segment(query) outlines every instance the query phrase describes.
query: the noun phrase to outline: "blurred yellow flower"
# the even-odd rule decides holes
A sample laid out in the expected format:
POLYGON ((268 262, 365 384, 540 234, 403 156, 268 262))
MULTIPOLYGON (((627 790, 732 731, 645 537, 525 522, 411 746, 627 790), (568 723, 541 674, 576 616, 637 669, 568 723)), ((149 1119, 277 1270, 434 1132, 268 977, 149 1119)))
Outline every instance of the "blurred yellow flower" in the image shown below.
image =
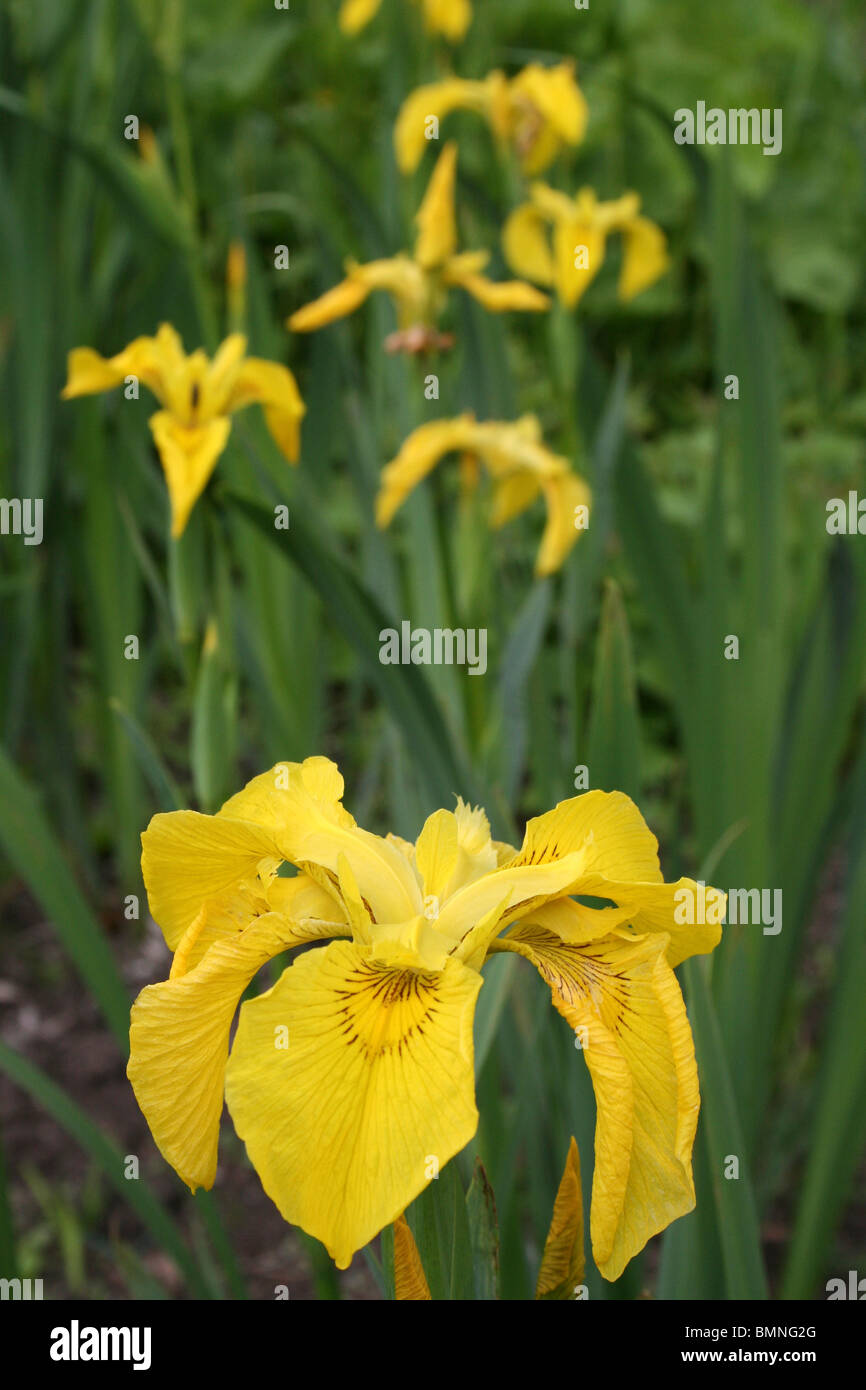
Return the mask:
POLYGON ((625 243, 618 290, 621 300, 629 300, 657 281, 669 267, 666 238, 659 226, 640 214, 640 197, 633 192, 608 202, 599 202, 593 190, 584 187, 573 199, 539 182, 530 189, 530 201, 517 208, 507 219, 503 234, 503 248, 509 264, 516 272, 537 283, 555 287, 561 301, 570 308, 577 303, 603 263, 608 235, 620 231, 625 243))
POLYGON ((386 527, 411 491, 425 478, 445 455, 455 451, 477 467, 480 462, 486 467, 495 485, 491 525, 498 528, 521 513, 542 493, 547 507, 547 522, 536 561, 536 575, 545 576, 557 570, 587 524, 591 494, 587 484, 573 472, 567 459, 554 454, 543 445, 540 425, 536 417, 528 415, 513 423, 479 422, 470 412, 454 419, 430 422, 418 428, 406 439, 397 457, 384 468, 375 512, 379 526, 386 527))
POLYGON ((289 328, 297 333, 316 330, 354 312, 375 289, 390 292, 397 310, 400 333, 397 345, 416 352, 443 345, 435 327, 449 288, 462 287, 491 312, 511 310, 541 311, 550 306, 548 297, 521 281, 493 282, 481 274, 489 259, 487 251, 458 253, 455 202, 457 147, 452 141, 443 148, 416 219, 418 231, 414 252, 361 265, 349 260, 346 279, 319 298, 295 312, 288 321, 289 328))
MULTIPOLYGON (((452 43, 459 42, 464 36, 472 20, 472 10, 470 0, 416 0, 422 7, 425 23, 429 32, 441 34, 452 43)), ((363 29, 376 15, 381 5, 381 0, 344 0, 339 17, 340 28, 346 33, 354 34, 363 29)))
POLYGON ((179 538, 229 439, 231 413, 251 403, 261 403, 272 436, 289 462, 296 463, 299 453, 300 423, 306 411, 293 374, 282 364, 245 356, 247 340, 241 333, 228 336, 211 361, 201 348, 187 356, 178 333, 168 324, 161 324, 155 337, 139 337, 114 358, 106 359, 90 348, 76 348, 68 354, 68 379, 61 396, 66 399, 107 391, 130 380, 147 386, 163 407, 149 421, 168 487, 172 520, 171 536, 179 538))
POLYGON ((524 172, 533 176, 546 168, 564 145, 576 146, 584 137, 588 116, 588 107, 574 76, 574 64, 565 62, 551 68, 532 63, 510 80, 499 70, 479 82, 452 77, 418 88, 404 101, 395 126, 394 139, 398 164, 404 173, 412 172, 419 164, 428 141, 438 137, 438 125, 431 126, 431 117, 439 122, 456 109, 476 111, 487 120, 498 139, 516 149, 524 172))
MULTIPOLYGON (((707 889, 716 925, 677 926, 677 894, 697 892, 693 881, 663 882, 655 839, 632 800, 618 792, 587 791, 528 822, 520 851, 493 840, 484 810, 463 804, 431 814, 414 844, 363 830, 342 804, 343 778, 330 760, 315 756, 300 764, 279 764, 251 781, 213 816, 184 811, 155 815, 144 834, 142 864, 151 910, 174 954, 169 980, 144 988, 132 1008, 128 1075, 157 1145, 191 1189, 214 1184, 223 1097, 265 1190, 286 1219, 323 1242, 340 1268, 400 1214, 477 1131, 472 1024, 485 960, 493 952, 516 952, 540 971, 590 1070, 597 1106, 591 1235, 596 1265, 613 1281, 648 1239, 695 1205, 691 1158, 699 1107, 698 1079, 688 1018, 673 967, 694 953, 711 951, 720 939, 724 894, 707 889), (313 945, 296 956, 271 989, 244 1002, 229 1056, 232 1021, 246 988, 261 966, 293 947, 313 945), (277 874, 283 862, 300 870, 292 879, 277 874), (616 904, 597 908, 577 901, 587 897, 616 904)), ((579 1259, 573 1197, 564 1194, 549 1244, 542 1290, 579 1259)), ((426 1296, 415 1277, 410 1297, 426 1296)))

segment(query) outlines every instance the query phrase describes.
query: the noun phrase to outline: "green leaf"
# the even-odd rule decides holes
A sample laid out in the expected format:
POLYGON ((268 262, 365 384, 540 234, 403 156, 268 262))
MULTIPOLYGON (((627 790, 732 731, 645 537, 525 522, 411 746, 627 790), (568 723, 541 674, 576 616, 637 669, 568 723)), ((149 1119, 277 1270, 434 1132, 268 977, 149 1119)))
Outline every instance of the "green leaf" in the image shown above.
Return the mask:
POLYGON ((472 1179, 466 1198, 466 1202, 473 1261, 475 1297, 479 1302, 498 1299, 499 1270, 499 1236, 494 1194, 480 1159, 476 1158, 472 1179))
POLYGON ((640 793, 640 734, 630 634, 627 617, 618 585, 610 579, 605 587, 594 675, 592 706, 588 738, 589 785, 606 790, 621 790, 637 801, 640 793))
POLYGON ((128 1049, 129 1001, 126 989, 102 930, 89 909, 32 789, 10 761, 4 750, 0 749, 0 841, 13 868, 24 879, 33 895, 42 906, 64 948, 103 1012, 125 1056, 128 1049))
POLYGON ((768 1295, 762 1256, 757 1213, 747 1162, 745 1143, 718 1022, 706 979, 707 961, 696 957, 684 963, 683 969, 701 1082, 704 1134, 717 1211, 717 1222, 724 1260, 727 1296, 731 1299, 766 1299, 768 1295), (738 1178, 725 1178, 724 1171, 729 1155, 739 1159, 738 1178))
POLYGON ((473 796, 474 781, 452 742, 437 704, 419 667, 412 665, 383 665, 379 659, 381 631, 393 625, 376 600, 359 583, 321 537, 300 508, 292 508, 290 529, 278 532, 273 525, 273 513, 259 503, 230 492, 225 500, 252 524, 298 569, 321 597, 328 612, 358 656, 362 670, 402 730, 419 777, 434 805, 450 805, 457 791, 467 797, 473 796))
POLYGON ((12 1081, 30 1094, 96 1163, 122 1198, 137 1214, 158 1244, 172 1257, 196 1296, 210 1298, 210 1290, 172 1220, 142 1178, 128 1180, 124 1175, 125 1157, 120 1150, 60 1088, 32 1063, 0 1042, 0 1067, 12 1081))

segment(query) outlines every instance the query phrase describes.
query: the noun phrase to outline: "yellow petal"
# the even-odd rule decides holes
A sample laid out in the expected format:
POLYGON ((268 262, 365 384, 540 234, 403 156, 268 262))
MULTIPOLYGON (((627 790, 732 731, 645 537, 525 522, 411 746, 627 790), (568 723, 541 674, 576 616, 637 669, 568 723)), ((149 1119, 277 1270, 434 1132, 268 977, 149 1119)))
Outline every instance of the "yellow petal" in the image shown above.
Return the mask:
POLYGON ((474 1096, 472 1021, 481 976, 451 959, 439 974, 418 974, 370 963, 360 947, 343 941, 301 955, 268 993, 243 1005, 236 1039, 227 1071, 227 1100, 232 1119, 264 1187, 285 1218, 323 1242, 340 1268, 347 1268, 354 1253, 399 1216, 444 1164, 470 1140, 478 1124, 474 1096), (288 1028, 288 1050, 274 1048, 274 1028, 288 1028))
POLYGON ((364 281, 356 276, 350 275, 336 286, 318 298, 291 315, 286 323, 292 332, 309 332, 319 329, 351 314, 365 301, 370 291, 364 281))
POLYGON ((583 1206, 579 1150, 572 1136, 564 1169, 555 1201, 553 1214, 545 1245, 538 1277, 535 1296, 537 1300, 568 1300, 574 1297, 575 1286, 582 1281, 585 1268, 583 1206))
POLYGON ((589 115, 587 102, 576 81, 573 63, 566 61, 552 67, 544 67, 538 64, 530 64, 514 78, 511 85, 512 93, 529 101, 566 144, 577 145, 583 139, 589 115))
POLYGON ((196 968, 212 945, 217 942, 234 939, 256 917, 269 911, 263 882, 257 878, 233 886, 223 893, 205 901, 179 943, 173 957, 170 973, 170 979, 179 978, 196 968))
POLYGON ((475 421, 470 413, 452 420, 432 421, 417 428, 405 440, 398 454, 382 471, 380 489, 376 501, 376 520, 379 527, 386 527, 411 491, 426 477, 446 454, 452 451, 470 448, 474 437, 475 421))
POLYGON ((366 26, 377 13, 381 5, 381 0, 344 0, 339 16, 339 24, 342 31, 347 34, 354 35, 366 26))
POLYGON ((401 1215, 393 1224, 395 1301, 430 1301, 431 1296, 420 1255, 413 1235, 405 1216, 401 1215))
POLYGON ((317 755, 306 758, 303 763, 281 762, 250 780, 241 791, 229 798, 220 809, 219 815, 236 820, 250 821, 276 834, 284 827, 286 811, 291 803, 287 795, 296 779, 310 797, 319 804, 318 809, 331 816, 338 825, 354 825, 354 820, 341 804, 344 793, 344 780, 336 764, 329 759, 317 755))
POLYGON ((219 417, 204 425, 189 428, 182 425, 167 411, 161 411, 152 416, 149 423, 165 474, 169 495, 172 519, 171 534, 176 539, 183 533, 192 508, 203 491, 228 440, 231 424, 227 417, 219 417))
POLYGON ((204 354, 200 354, 204 369, 199 383, 197 407, 194 421, 188 419, 187 423, 203 423, 217 416, 228 414, 231 408, 229 402, 246 353, 247 339, 243 334, 235 333, 228 336, 219 347, 212 361, 208 362, 204 354))
POLYGON ((587 221, 571 218, 558 221, 554 229, 554 248, 557 290, 562 301, 568 307, 575 306, 602 267, 605 251, 605 237, 598 227, 587 221))
POLYGON ((292 462, 296 462, 299 454, 300 424, 306 411, 295 378, 289 369, 278 363, 251 357, 245 360, 235 378, 232 390, 226 402, 226 411, 236 411, 252 401, 263 404, 265 417, 270 432, 283 453, 292 462))
POLYGON ((491 519, 491 525, 495 528, 499 528, 523 512, 538 496, 541 486, 541 481, 537 475, 529 470, 520 470, 505 476, 496 483, 491 519))
POLYGON ((392 843, 359 827, 339 801, 344 785, 336 765, 324 758, 309 758, 302 764, 282 763, 254 780, 221 808, 220 817, 260 825, 278 847, 280 856, 311 874, 318 867, 332 884, 338 883, 340 855, 347 859, 361 896, 377 922, 398 922, 411 920, 422 908, 420 888, 412 866, 392 843))
POLYGON ((199 1186, 212 1187, 216 1170, 218 1137, 231 1023, 243 992, 260 967, 289 946, 299 944, 294 927, 274 913, 251 921, 244 929, 214 943, 192 972, 143 989, 131 1009, 130 1056, 127 1073, 157 1146, 165 1158, 193 1191, 199 1186))
POLYGON ((447 810, 439 810, 428 817, 416 843, 415 861, 422 878, 425 899, 429 897, 442 898, 456 867, 458 858, 458 831, 456 816, 447 810))
MULTIPOLYGON (((595 874, 628 882, 663 883, 658 857, 658 843, 633 801, 623 793, 594 791, 560 802, 554 809, 527 822, 523 845, 519 854, 509 867, 552 862, 577 851, 582 853, 581 883, 595 874)), ((592 888, 575 890, 592 894, 592 888)))
POLYGON ((623 923, 639 933, 665 933, 669 939, 666 948, 666 957, 672 968, 696 954, 708 954, 719 944, 727 896, 716 888, 706 885, 699 887, 692 879, 682 878, 672 883, 626 883, 600 875, 591 879, 588 887, 579 889, 583 894, 611 899, 625 915, 623 923))
POLYGON ((520 926, 501 944, 531 959, 551 988, 554 1005, 576 1032, 593 1081, 597 1107, 591 1229, 594 1258, 603 1277, 614 1281, 650 1238, 695 1206, 691 1158, 699 1108, 698 1078, 690 1029, 678 983, 665 959, 663 939, 648 937, 623 940, 616 935, 582 947, 561 944, 551 933, 520 926))
POLYGON ((416 169, 430 140, 427 134, 430 118, 435 117, 440 121, 455 110, 462 109, 486 112, 489 108, 492 90, 489 79, 485 82, 468 81, 451 76, 443 81, 425 85, 412 92, 402 106, 395 125, 394 134, 395 151, 401 172, 408 174, 416 169))
POLYGON ((83 347, 70 350, 67 359, 67 382, 62 392, 62 398, 67 399, 102 392, 113 388, 122 382, 127 373, 125 369, 126 352, 107 360, 91 348, 83 347))
POLYGON ((503 251, 508 264, 515 273, 539 284, 553 285, 555 277, 555 266, 553 256, 549 246, 545 218, 538 208, 530 202, 519 207, 507 218, 503 233, 503 251))
POLYGON ((619 297, 627 302, 657 281, 670 268, 665 235, 657 225, 645 217, 638 216, 624 229, 625 245, 622 267, 619 282, 619 297))
POLYGON ((218 897, 247 880, 254 879, 262 861, 269 861, 274 868, 282 856, 273 837, 265 830, 254 825, 190 811, 155 814, 142 836, 142 871, 152 915, 162 930, 169 948, 174 951, 206 901, 218 897))
POLYGON ((185 360, 179 337, 169 325, 161 325, 156 337, 139 337, 120 353, 107 360, 90 348, 76 348, 68 354, 68 374, 62 397, 67 399, 108 390, 120 384, 129 376, 135 376, 164 403, 167 392, 166 382, 182 367, 185 360))
POLYGON ((491 312, 521 311, 540 312, 548 308, 551 302, 547 296, 532 286, 521 281, 494 282, 479 274, 464 273, 452 263, 445 269, 444 283, 462 288, 491 312))
POLYGON ((570 550, 582 533, 582 528, 576 527, 576 508, 581 507, 589 508, 591 497, 590 490, 583 480, 569 470, 555 476, 544 479, 542 483, 547 507, 547 522, 536 561, 535 571, 538 576, 545 576, 553 573, 559 569, 570 550))
POLYGON ((464 36, 471 22, 472 12, 470 0, 422 0, 427 28, 431 33, 440 33, 452 43, 459 42, 464 36))
POLYGON ((583 139, 588 119, 588 105, 576 82, 572 63, 566 62, 547 69, 538 64, 531 64, 513 79, 510 90, 514 134, 525 175, 531 176, 543 171, 555 158, 563 144, 576 145, 583 139))
POLYGON ((447 143, 435 166, 427 191, 415 218, 418 229, 414 260, 424 269, 430 269, 444 264, 455 253, 457 242, 455 199, 457 144, 452 141, 447 143))

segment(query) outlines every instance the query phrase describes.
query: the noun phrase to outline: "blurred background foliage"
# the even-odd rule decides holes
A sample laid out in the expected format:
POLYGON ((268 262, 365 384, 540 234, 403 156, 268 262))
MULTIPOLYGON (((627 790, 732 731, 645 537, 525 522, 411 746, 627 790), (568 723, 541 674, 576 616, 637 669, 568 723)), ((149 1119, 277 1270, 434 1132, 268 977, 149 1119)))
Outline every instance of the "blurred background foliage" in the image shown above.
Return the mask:
MULTIPOLYGON (((714 959, 681 970, 702 1073, 703 1113, 695 1155, 698 1205, 609 1287, 589 1271, 591 1297, 815 1297, 827 1278, 866 1265, 862 1159, 866 1145, 866 747, 862 738, 866 577, 861 538, 827 535, 825 501, 863 485, 866 172, 865 23, 859 2, 632 0, 576 12, 567 0, 477 0, 468 39, 453 53, 424 37, 412 7, 391 0, 357 40, 339 34, 335 0, 278 10, 253 0, 218 7, 200 0, 4 0, 0 9, 0 472, 3 496, 45 498, 44 544, 0 543, 0 832, 3 920, 0 1272, 45 1275, 48 1296, 267 1296, 282 1282, 321 1296, 376 1296, 377 1257, 338 1281, 318 1245, 289 1234, 251 1184, 237 1140, 227 1131, 216 1193, 191 1199, 160 1161, 123 1081, 128 1001, 142 982, 165 975, 166 955, 143 906, 138 835, 153 812, 180 804, 210 809, 262 767, 322 750, 340 761, 352 812, 373 829, 415 836, 426 813, 460 793, 485 803, 500 837, 519 837, 524 818, 573 793, 575 768, 635 796, 660 840, 665 877, 691 871, 729 887, 783 889, 783 932, 731 927, 714 959), (671 273, 627 308, 617 301, 615 251, 576 312, 494 319, 456 296, 448 310, 458 346, 440 365, 440 402, 425 401, 422 370, 383 353, 393 311, 377 296, 351 320, 308 338, 288 335, 285 316, 335 281, 347 254, 366 260, 404 248, 431 162, 403 181, 393 161, 392 122, 409 89, 453 69, 465 77, 573 56, 591 111, 586 140, 544 176, 569 194, 588 184, 608 198, 633 188, 671 240, 671 273), (166 496, 147 427, 150 400, 59 401, 68 349, 85 343, 109 356, 168 319, 191 349, 241 327, 253 353, 291 365, 308 406, 299 471, 288 470, 255 411, 236 418, 228 450, 180 545, 168 542, 166 496), (415 495, 386 535, 372 525, 377 474, 415 424, 466 409, 501 420, 536 411, 548 442, 591 480, 595 504, 590 530, 554 580, 532 580, 538 511, 494 534, 485 528, 486 496, 464 494, 450 465, 415 495), (488 628, 488 675, 378 665, 378 632, 386 621, 488 628), (676 146, 672 112, 697 104, 783 109, 784 151, 676 146), (244 293, 227 293, 225 267, 232 242, 247 253, 244 293), (274 533, 272 506, 290 504, 290 532, 274 533), (141 1155, 141 1180, 123 1178, 127 1153, 141 1155), (740 660, 723 659, 727 635, 739 636, 740 660), (741 1158, 738 1181, 722 1178, 729 1154, 741 1158), (738 375, 739 401, 724 400, 723 381, 738 375), (126 635, 140 637, 140 659, 124 658, 126 635), (289 248, 289 270, 275 269, 275 247, 289 248), (144 138, 123 139, 132 113, 144 138)), ((570 1133, 577 1135, 589 1197, 595 1103, 573 1039, 532 974, 494 959, 476 1024, 481 1128, 474 1144, 497 1198, 502 1296, 529 1297, 570 1133)), ((476 116, 457 114, 462 244, 491 249, 500 274, 499 230, 522 185, 476 116)), ((449 1168, 445 1216, 426 1193, 409 1213, 427 1266, 448 1250, 472 1168, 469 1152, 449 1168)))

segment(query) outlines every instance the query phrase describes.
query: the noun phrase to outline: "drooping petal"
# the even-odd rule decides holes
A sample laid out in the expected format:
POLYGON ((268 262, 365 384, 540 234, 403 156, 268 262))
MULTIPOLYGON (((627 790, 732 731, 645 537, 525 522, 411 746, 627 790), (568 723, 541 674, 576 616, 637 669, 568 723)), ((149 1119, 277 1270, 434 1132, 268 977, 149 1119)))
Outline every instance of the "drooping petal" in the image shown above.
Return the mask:
POLYGON ((586 482, 568 469, 557 475, 543 479, 542 484, 547 506, 547 522, 536 561, 535 572, 540 577, 554 573, 559 569, 570 550, 582 533, 582 529, 577 526, 577 508, 590 508, 591 494, 586 482))
POLYGON ((242 994, 260 967, 279 953, 305 939, 286 919, 274 913, 254 919, 241 931, 214 942, 197 966, 187 973, 145 988, 132 1006, 128 1076, 159 1150, 192 1190, 212 1186, 216 1170, 219 1124, 223 1101, 225 1067, 228 1054, 230 1026, 242 994))
POLYGON ((475 421, 470 413, 452 420, 432 421, 419 427, 408 436, 397 455, 382 471, 380 489, 376 501, 376 520, 379 527, 386 527, 411 491, 427 476, 444 456, 451 451, 471 448, 474 437, 475 421))
MULTIPOLYGON (((624 923, 639 933, 664 933, 670 938, 665 953, 669 964, 674 967, 694 955, 709 953, 719 944, 727 896, 715 887, 697 884, 691 879, 683 878, 671 883, 622 882, 600 875, 584 880, 579 891, 587 895, 602 897, 614 901, 624 916, 624 923)), ((595 913, 599 909, 586 909, 595 913)))
POLYGON ((554 1005, 577 1033, 591 1075, 597 1104, 591 1233, 595 1261, 604 1278, 614 1281, 649 1239, 695 1206, 691 1159, 699 1108, 698 1080, 691 1034, 679 986, 664 956, 664 939, 656 937, 624 939, 617 935, 580 947, 563 944, 551 933, 520 925, 498 944, 531 959, 551 988, 554 1005))
POLYGON ((624 794, 593 791, 560 803, 555 809, 527 822, 522 849, 501 867, 454 894, 444 905, 436 922, 439 931, 460 943, 455 954, 474 965, 477 952, 485 952, 498 933, 510 922, 533 913, 543 904, 560 897, 577 893, 602 896, 601 885, 605 868, 638 886, 662 883, 657 842, 633 802, 624 794))
POLYGON ((492 77, 480 82, 452 77, 417 88, 404 102, 397 119, 394 131, 394 144, 399 167, 404 174, 414 172, 420 162, 426 146, 431 142, 428 133, 431 116, 440 121, 455 110, 462 109, 486 113, 490 105, 493 89, 492 77))
POLYGON ((514 210, 507 219, 503 231, 503 251, 510 268, 517 274, 535 283, 547 286, 553 285, 555 280, 555 264, 548 238, 547 221, 539 209, 531 203, 526 203, 514 210))
POLYGON ((583 1202, 579 1153, 576 1141, 572 1136, 564 1169, 555 1200, 553 1215, 546 1240, 536 1286, 536 1300, 566 1300, 574 1298, 574 1287, 582 1281, 585 1268, 583 1202))
POLYGON ((591 222, 573 218, 559 220, 554 227, 554 250, 557 290, 562 301, 568 307, 575 307, 592 281, 600 271, 605 256, 605 236, 598 226, 591 222))
POLYGON ((107 359, 90 348, 76 348, 68 354, 67 382, 62 393, 62 399, 68 399, 101 392, 117 387, 128 377, 135 377, 153 393, 161 403, 166 403, 167 383, 185 361, 181 341, 173 328, 163 323, 154 337, 144 336, 137 338, 118 354, 107 359))
POLYGON ((550 298, 531 285, 518 280, 495 282, 478 273, 466 272, 455 260, 445 267, 443 283, 464 289, 490 312, 497 313, 510 311, 529 312, 542 312, 550 306, 550 298))
POLYGON ((657 281, 667 270, 670 264, 664 232, 653 221, 637 215, 624 229, 625 246, 618 291, 620 298, 626 301, 630 300, 657 281))
POLYGON ((436 164, 423 200, 415 219, 418 230, 414 259, 425 270, 443 265, 455 252, 457 244, 455 197, 457 158, 457 144, 451 140, 445 146, 436 164))
POLYGON ((352 35, 356 34, 369 23, 379 10, 382 0, 344 0, 339 16, 339 25, 343 32, 352 35))
POLYGON ((431 1296, 420 1254, 412 1232, 404 1215, 400 1215, 393 1225, 394 1249, 394 1289, 395 1301, 430 1301, 431 1296))
POLYGON ((227 417, 219 417, 202 426, 187 427, 181 424, 167 411, 160 411, 150 418, 149 423, 165 474, 171 509, 171 535, 176 539, 183 533, 192 509, 205 487, 227 443, 232 424, 227 417))
POLYGON ((349 275, 347 278, 315 300, 294 312, 286 322, 292 332, 307 332, 314 331, 350 315, 364 303, 370 292, 370 287, 357 275, 349 275))
POLYGON ((256 917, 275 911, 292 924, 298 936, 293 944, 351 934, 343 905, 306 875, 299 874, 292 878, 271 877, 248 880, 205 902, 182 938, 173 957, 170 978, 175 979, 193 970, 216 941, 232 939, 256 917))
POLYGON ((234 1123, 267 1192, 287 1220, 324 1242, 339 1268, 347 1268, 354 1253, 400 1215, 440 1168, 470 1140, 478 1123, 474 1097, 472 1019, 481 976, 451 959, 439 974, 396 970, 371 962, 355 944, 338 942, 300 956, 268 993, 244 1004, 227 1072, 227 1101, 234 1123), (274 1029, 288 1028, 288 1049, 274 1048, 274 1029))
POLYGON ((527 470, 510 473, 496 482, 490 524, 495 528, 499 528, 526 510, 537 497, 541 489, 541 479, 533 472, 527 470))
POLYGON ((235 411, 252 402, 261 402, 269 430, 285 457, 292 463, 298 460, 300 439, 300 424, 306 410, 294 376, 290 370, 281 364, 251 357, 243 362, 235 378, 225 406, 227 412, 235 411))

